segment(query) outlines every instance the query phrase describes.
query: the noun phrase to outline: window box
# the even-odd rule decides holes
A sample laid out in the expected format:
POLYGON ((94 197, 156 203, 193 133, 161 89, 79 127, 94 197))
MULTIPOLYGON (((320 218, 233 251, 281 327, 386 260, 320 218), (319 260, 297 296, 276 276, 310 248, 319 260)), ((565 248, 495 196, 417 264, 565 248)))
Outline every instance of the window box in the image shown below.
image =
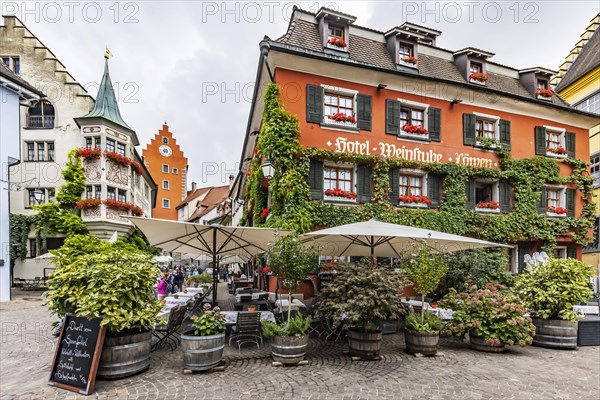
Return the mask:
POLYGON ((325 190, 324 195, 324 199, 327 201, 333 201, 352 202, 352 203, 356 202, 356 192, 347 191, 337 188, 329 189, 325 190))
POLYGON ((547 211, 546 213, 548 217, 566 217, 568 212, 567 208, 552 206, 548 206, 547 211))
POLYGON ((400 136, 401 136, 419 139, 420 140, 429 140, 429 133, 425 127, 418 125, 405 124, 401 127, 400 136))
MULTIPOLYGON (((535 93, 537 99, 547 100, 550 101, 553 95, 553 92, 545 87, 542 86, 538 88, 538 89, 535 93)), ((545 86, 548 83, 544 83, 545 86)))
POLYGON ((398 206, 402 207, 413 208, 428 208, 428 206, 427 204, 419 203, 408 203, 400 201, 398 202, 398 206))
POLYGON ((339 51, 343 51, 346 52, 347 50, 347 45, 343 39, 338 39, 343 42, 343 45, 335 44, 340 42, 331 42, 337 38, 330 38, 326 44, 326 48, 335 50, 339 51))
POLYGON ((546 213, 547 217, 558 218, 564 218, 568 216, 565 214, 559 214, 547 211, 549 212, 546 213))
POLYGON ((546 97, 538 94, 537 96, 536 94, 536 98, 541 100, 550 101, 552 100, 552 97, 546 97))
POLYGON ((399 59, 398 64, 404 66, 417 69, 418 67, 418 62, 417 58, 413 57, 405 57, 399 59))
POLYGON ((358 124, 355 116, 357 108, 356 103, 356 97, 358 92, 338 88, 324 87, 323 116, 322 124, 328 126, 351 130, 358 130, 358 124))
POLYGON ((566 149, 563 148, 565 147, 559 146, 558 148, 552 149, 549 148, 546 153, 546 155, 550 157, 561 158, 566 158, 568 157, 568 153, 566 149))
POLYGON ((487 202, 481 201, 477 203, 475 207, 478 212, 487 213, 500 213, 500 205, 498 202, 494 201, 489 201, 487 202))
POLYGON ((489 78, 490 77, 486 74, 481 72, 474 72, 476 73, 471 73, 469 76, 469 82, 478 84, 482 85, 486 85, 489 78))
POLYGON ((351 115, 346 115, 342 113, 337 113, 337 114, 325 116, 323 124, 331 126, 339 127, 345 129, 358 129, 356 119, 351 115))

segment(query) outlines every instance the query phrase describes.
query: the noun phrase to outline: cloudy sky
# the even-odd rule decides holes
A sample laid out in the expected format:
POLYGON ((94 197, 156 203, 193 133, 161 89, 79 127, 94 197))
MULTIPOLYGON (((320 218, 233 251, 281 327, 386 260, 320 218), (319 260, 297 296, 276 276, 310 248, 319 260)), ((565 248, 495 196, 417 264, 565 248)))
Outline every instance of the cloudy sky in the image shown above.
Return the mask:
POLYGON ((16 14, 39 39, 55 53, 75 78, 84 85, 97 86, 102 75, 104 47, 108 46, 114 56, 111 60, 111 76, 118 92, 121 112, 126 122, 136 130, 142 143, 146 144, 166 120, 189 159, 191 180, 198 181, 199 186, 226 183, 228 174, 236 172, 246 126, 259 53, 258 42, 266 35, 274 39, 285 33, 293 5, 315 12, 323 5, 357 16, 357 24, 384 31, 407 20, 442 31, 437 45, 451 50, 472 46, 496 53, 492 61, 518 68, 537 66, 557 69, 600 8, 598 1, 511 1, 429 2, 418 1, 242 2, 161 1, 29 2, 2 0, 0 4, 2 14, 16 14))

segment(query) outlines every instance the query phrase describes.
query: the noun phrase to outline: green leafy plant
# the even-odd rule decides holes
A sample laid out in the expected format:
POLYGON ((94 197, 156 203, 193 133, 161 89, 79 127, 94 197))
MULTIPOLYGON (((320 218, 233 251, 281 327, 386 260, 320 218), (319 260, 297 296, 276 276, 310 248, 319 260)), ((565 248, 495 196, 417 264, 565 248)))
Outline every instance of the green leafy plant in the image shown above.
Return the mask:
POLYGON ((482 137, 481 138, 477 138, 477 144, 486 149, 492 149, 500 145, 500 142, 494 138, 482 137))
POLYGON ((425 325, 424 315, 425 313, 424 297, 438 287, 441 279, 446 273, 448 269, 447 256, 437 251, 433 250, 424 243, 419 243, 411 256, 403 259, 401 265, 404 270, 411 279, 414 285, 414 288, 421 296, 422 307, 420 312, 421 316, 421 326, 425 325))
POLYGON ((450 289, 449 293, 441 303, 445 307, 449 308, 454 311, 452 319, 447 326, 449 333, 462 340, 467 332, 483 338, 488 343, 492 345, 498 345, 502 344, 523 346, 531 344, 535 331, 535 327, 532 323, 531 318, 523 316, 527 310, 521 303, 521 299, 516 295, 498 283, 488 283, 483 289, 473 284, 468 291, 459 293, 454 289, 450 289))
POLYGON ((429 312, 421 313, 419 314, 412 312, 406 316, 405 321, 405 325, 411 330, 422 332, 433 332, 442 330, 444 326, 444 322, 437 316, 429 312))
POLYGON ((593 294, 589 279, 593 272, 592 267, 575 259, 568 258, 566 259, 551 259, 547 262, 529 266, 517 279, 515 289, 521 297, 526 307, 536 316, 546 319, 558 318, 574 322, 578 319, 578 314, 573 311, 572 307, 582 301, 587 302, 593 294))
POLYGON ((315 260, 318 255, 318 250, 314 247, 307 247, 300 244, 296 235, 291 234, 281 238, 268 250, 270 270, 277 276, 280 286, 288 292, 288 321, 291 315, 292 294, 299 288, 302 283, 314 269, 315 264, 315 260))
POLYGON ((335 280, 325 287, 316 301, 315 306, 320 314, 332 319, 335 325, 348 329, 357 330, 361 332, 372 332, 377 331, 385 320, 397 319, 406 314, 406 310, 401 301, 400 295, 402 291, 404 280, 401 274, 375 266, 370 261, 365 260, 355 265, 349 265, 336 276, 335 280))
POLYGON ((187 285, 198 284, 210 284, 213 282, 213 278, 211 274, 207 273, 202 273, 197 275, 193 275, 187 278, 187 285))
POLYGON ((31 216, 19 214, 12 214, 11 212, 9 219, 10 241, 10 254, 11 260, 24 259, 27 257, 27 243, 29 232, 34 221, 31 216))
POLYGON ((152 294, 158 270, 152 262, 149 255, 141 253, 127 253, 120 250, 111 249, 104 253, 88 254, 75 257, 71 263, 63 264, 67 257, 62 257, 60 248, 56 253, 59 265, 51 274, 48 285, 49 289, 46 293, 50 311, 60 316, 68 312, 72 312, 79 316, 92 317, 103 317, 102 325, 107 325, 109 331, 113 333, 148 330, 156 322, 161 306, 152 294))
POLYGON ((301 336, 306 335, 310 327, 311 321, 310 315, 305 317, 299 313, 292 317, 282 324, 280 325, 270 321, 265 320, 261 321, 261 326, 263 334, 267 337, 282 336, 301 336))
POLYGON ((220 308, 216 306, 213 309, 209 303, 205 303, 203 307, 203 313, 199 316, 192 317, 192 325, 194 329, 194 335, 199 336, 210 336, 224 333, 226 329, 225 318, 220 312, 220 308))

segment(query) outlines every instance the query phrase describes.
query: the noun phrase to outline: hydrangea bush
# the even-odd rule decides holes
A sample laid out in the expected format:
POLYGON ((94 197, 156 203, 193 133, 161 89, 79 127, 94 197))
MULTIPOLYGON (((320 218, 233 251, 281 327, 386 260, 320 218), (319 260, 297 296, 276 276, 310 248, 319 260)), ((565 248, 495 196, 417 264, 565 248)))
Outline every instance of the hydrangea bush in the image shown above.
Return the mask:
POLYGON ((219 334, 225 332, 226 328, 225 319, 224 315, 220 313, 220 309, 217 305, 213 308, 209 303, 203 304, 203 314, 200 316, 196 316, 192 317, 192 325, 195 330, 193 335, 200 336, 210 336, 219 334))

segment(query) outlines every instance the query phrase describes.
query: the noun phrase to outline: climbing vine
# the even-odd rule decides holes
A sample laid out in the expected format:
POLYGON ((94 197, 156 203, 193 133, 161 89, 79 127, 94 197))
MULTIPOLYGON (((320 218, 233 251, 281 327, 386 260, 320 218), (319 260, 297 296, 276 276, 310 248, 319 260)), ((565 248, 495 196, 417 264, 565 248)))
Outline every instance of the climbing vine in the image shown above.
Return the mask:
POLYGON ((27 257, 27 242, 29 233, 33 222, 31 216, 19 214, 10 214, 9 220, 10 238, 10 256, 11 260, 23 259, 27 257))
POLYGON ((595 210, 592 200, 592 179, 587 171, 588 164, 582 160, 566 159, 560 161, 572 168, 570 176, 560 177, 560 166, 555 159, 543 157, 512 159, 509 152, 498 147, 495 151, 500 159, 499 169, 467 166, 451 163, 422 163, 403 159, 369 155, 350 154, 314 148, 302 149, 299 140, 300 134, 297 119, 285 110, 279 99, 279 90, 276 84, 270 84, 265 94, 264 122, 257 145, 256 154, 251 165, 251 174, 247 183, 247 197, 253 213, 251 222, 256 226, 264 225, 292 229, 302 232, 317 228, 334 226, 376 218, 382 221, 433 229, 461 235, 474 235, 483 239, 509 243, 532 240, 542 240, 547 251, 555 245, 557 237, 568 235, 578 244, 586 244, 590 239, 588 233, 593 225, 595 210), (307 179, 310 159, 316 159, 372 166, 373 194, 370 203, 349 207, 342 207, 321 201, 311 201, 307 179), (418 168, 443 177, 443 198, 438 209, 399 208, 389 202, 389 170, 393 168, 418 168), (505 180, 510 183, 513 193, 513 206, 509 213, 497 215, 482 214, 466 207, 465 183, 472 177, 505 180), (579 217, 549 218, 538 210, 541 189, 546 183, 573 184, 578 190, 585 205, 579 217), (260 157, 270 159, 276 170, 270 183, 272 195, 269 220, 260 219, 261 210, 256 206, 266 204, 267 192, 264 188, 260 157))

